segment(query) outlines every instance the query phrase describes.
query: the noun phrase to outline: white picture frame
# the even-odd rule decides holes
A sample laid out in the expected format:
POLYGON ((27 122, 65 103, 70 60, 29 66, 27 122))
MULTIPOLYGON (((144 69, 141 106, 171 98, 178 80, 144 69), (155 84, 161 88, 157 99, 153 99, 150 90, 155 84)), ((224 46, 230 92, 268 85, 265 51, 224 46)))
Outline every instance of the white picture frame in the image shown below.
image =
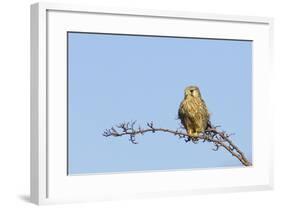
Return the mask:
POLYGON ((93 201, 175 195, 183 195, 191 193, 203 193, 237 191, 262 190, 271 189, 273 185, 272 136, 266 129, 270 129, 272 110, 269 97, 271 68, 272 34, 273 20, 270 18, 237 16, 183 12, 125 9, 101 8, 82 5, 38 3, 31 6, 31 202, 38 204, 43 204, 88 201, 93 201), (67 176, 67 159, 66 122, 66 35, 67 31, 103 32, 112 33, 169 35, 208 38, 227 39, 245 39, 254 41, 253 55, 253 166, 245 168, 232 168, 200 169, 184 171, 164 171, 133 173, 103 174, 72 176, 67 176), (183 29, 188 26, 190 30, 183 29), (214 180, 209 180, 210 176, 214 180), (229 176, 233 177, 230 181, 229 176))

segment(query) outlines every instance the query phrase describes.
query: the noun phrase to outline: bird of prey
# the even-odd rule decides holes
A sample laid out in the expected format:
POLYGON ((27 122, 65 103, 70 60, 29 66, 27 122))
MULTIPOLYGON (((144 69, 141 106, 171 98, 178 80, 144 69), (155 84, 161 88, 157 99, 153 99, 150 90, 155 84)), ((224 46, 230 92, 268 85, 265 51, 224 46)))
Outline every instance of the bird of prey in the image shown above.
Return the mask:
POLYGON ((204 101, 201 96, 200 89, 196 86, 189 86, 185 89, 184 94, 184 98, 180 105, 178 112, 178 117, 181 121, 182 124, 186 130, 188 135, 194 138, 198 137, 200 133, 203 133, 206 129, 208 125, 209 117, 209 115, 207 107, 204 101))

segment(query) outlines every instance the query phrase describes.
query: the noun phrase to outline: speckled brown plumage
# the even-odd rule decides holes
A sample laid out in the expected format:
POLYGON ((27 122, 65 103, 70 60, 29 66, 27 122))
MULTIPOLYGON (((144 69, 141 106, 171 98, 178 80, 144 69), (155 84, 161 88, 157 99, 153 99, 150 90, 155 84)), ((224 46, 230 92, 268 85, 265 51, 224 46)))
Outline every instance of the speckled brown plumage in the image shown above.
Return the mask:
POLYGON ((196 86, 190 86, 185 89, 184 95, 184 99, 181 103, 179 108, 178 115, 179 119, 189 135, 193 137, 198 137, 200 133, 204 132, 206 130, 208 123, 209 119, 209 115, 207 107, 204 101, 201 96, 200 89, 196 86))

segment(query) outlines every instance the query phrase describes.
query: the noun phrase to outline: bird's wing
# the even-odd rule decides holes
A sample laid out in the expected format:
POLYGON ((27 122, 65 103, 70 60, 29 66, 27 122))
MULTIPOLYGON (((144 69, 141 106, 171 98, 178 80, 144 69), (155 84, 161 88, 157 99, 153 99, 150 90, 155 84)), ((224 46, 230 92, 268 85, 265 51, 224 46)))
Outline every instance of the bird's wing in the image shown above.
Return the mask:
POLYGON ((179 107, 178 114, 178 118, 182 120, 182 118, 184 117, 183 108, 182 104, 183 106, 182 101, 179 107))
POLYGON ((185 111, 184 113, 184 108, 183 103, 182 101, 179 107, 178 114, 178 119, 180 119, 181 123, 184 127, 186 129, 187 128, 185 120, 186 115, 187 116, 185 111))

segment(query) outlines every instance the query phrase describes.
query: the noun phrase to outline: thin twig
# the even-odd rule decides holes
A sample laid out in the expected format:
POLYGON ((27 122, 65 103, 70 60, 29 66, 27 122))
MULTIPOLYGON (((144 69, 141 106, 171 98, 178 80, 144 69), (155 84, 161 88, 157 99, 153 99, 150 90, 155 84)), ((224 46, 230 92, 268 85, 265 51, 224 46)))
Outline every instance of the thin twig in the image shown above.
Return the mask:
POLYGON ((108 137, 119 137, 128 135, 129 139, 132 143, 137 144, 136 137, 138 135, 142 135, 148 132, 153 132, 151 133, 159 132, 163 132, 172 134, 177 137, 182 138, 187 142, 191 141, 196 144, 200 141, 205 142, 205 141, 212 142, 215 146, 214 151, 217 151, 221 147, 227 150, 231 155, 235 157, 245 166, 251 166, 252 164, 245 156, 243 152, 230 140, 230 135, 218 130, 218 126, 212 126, 210 122, 207 128, 204 133, 195 138, 185 132, 178 130, 173 130, 165 128, 160 128, 154 127, 153 121, 146 124, 147 128, 144 129, 139 126, 138 128, 135 128, 136 121, 132 122, 125 122, 115 126, 117 128, 111 127, 110 129, 106 129, 103 133, 103 136, 108 137))

